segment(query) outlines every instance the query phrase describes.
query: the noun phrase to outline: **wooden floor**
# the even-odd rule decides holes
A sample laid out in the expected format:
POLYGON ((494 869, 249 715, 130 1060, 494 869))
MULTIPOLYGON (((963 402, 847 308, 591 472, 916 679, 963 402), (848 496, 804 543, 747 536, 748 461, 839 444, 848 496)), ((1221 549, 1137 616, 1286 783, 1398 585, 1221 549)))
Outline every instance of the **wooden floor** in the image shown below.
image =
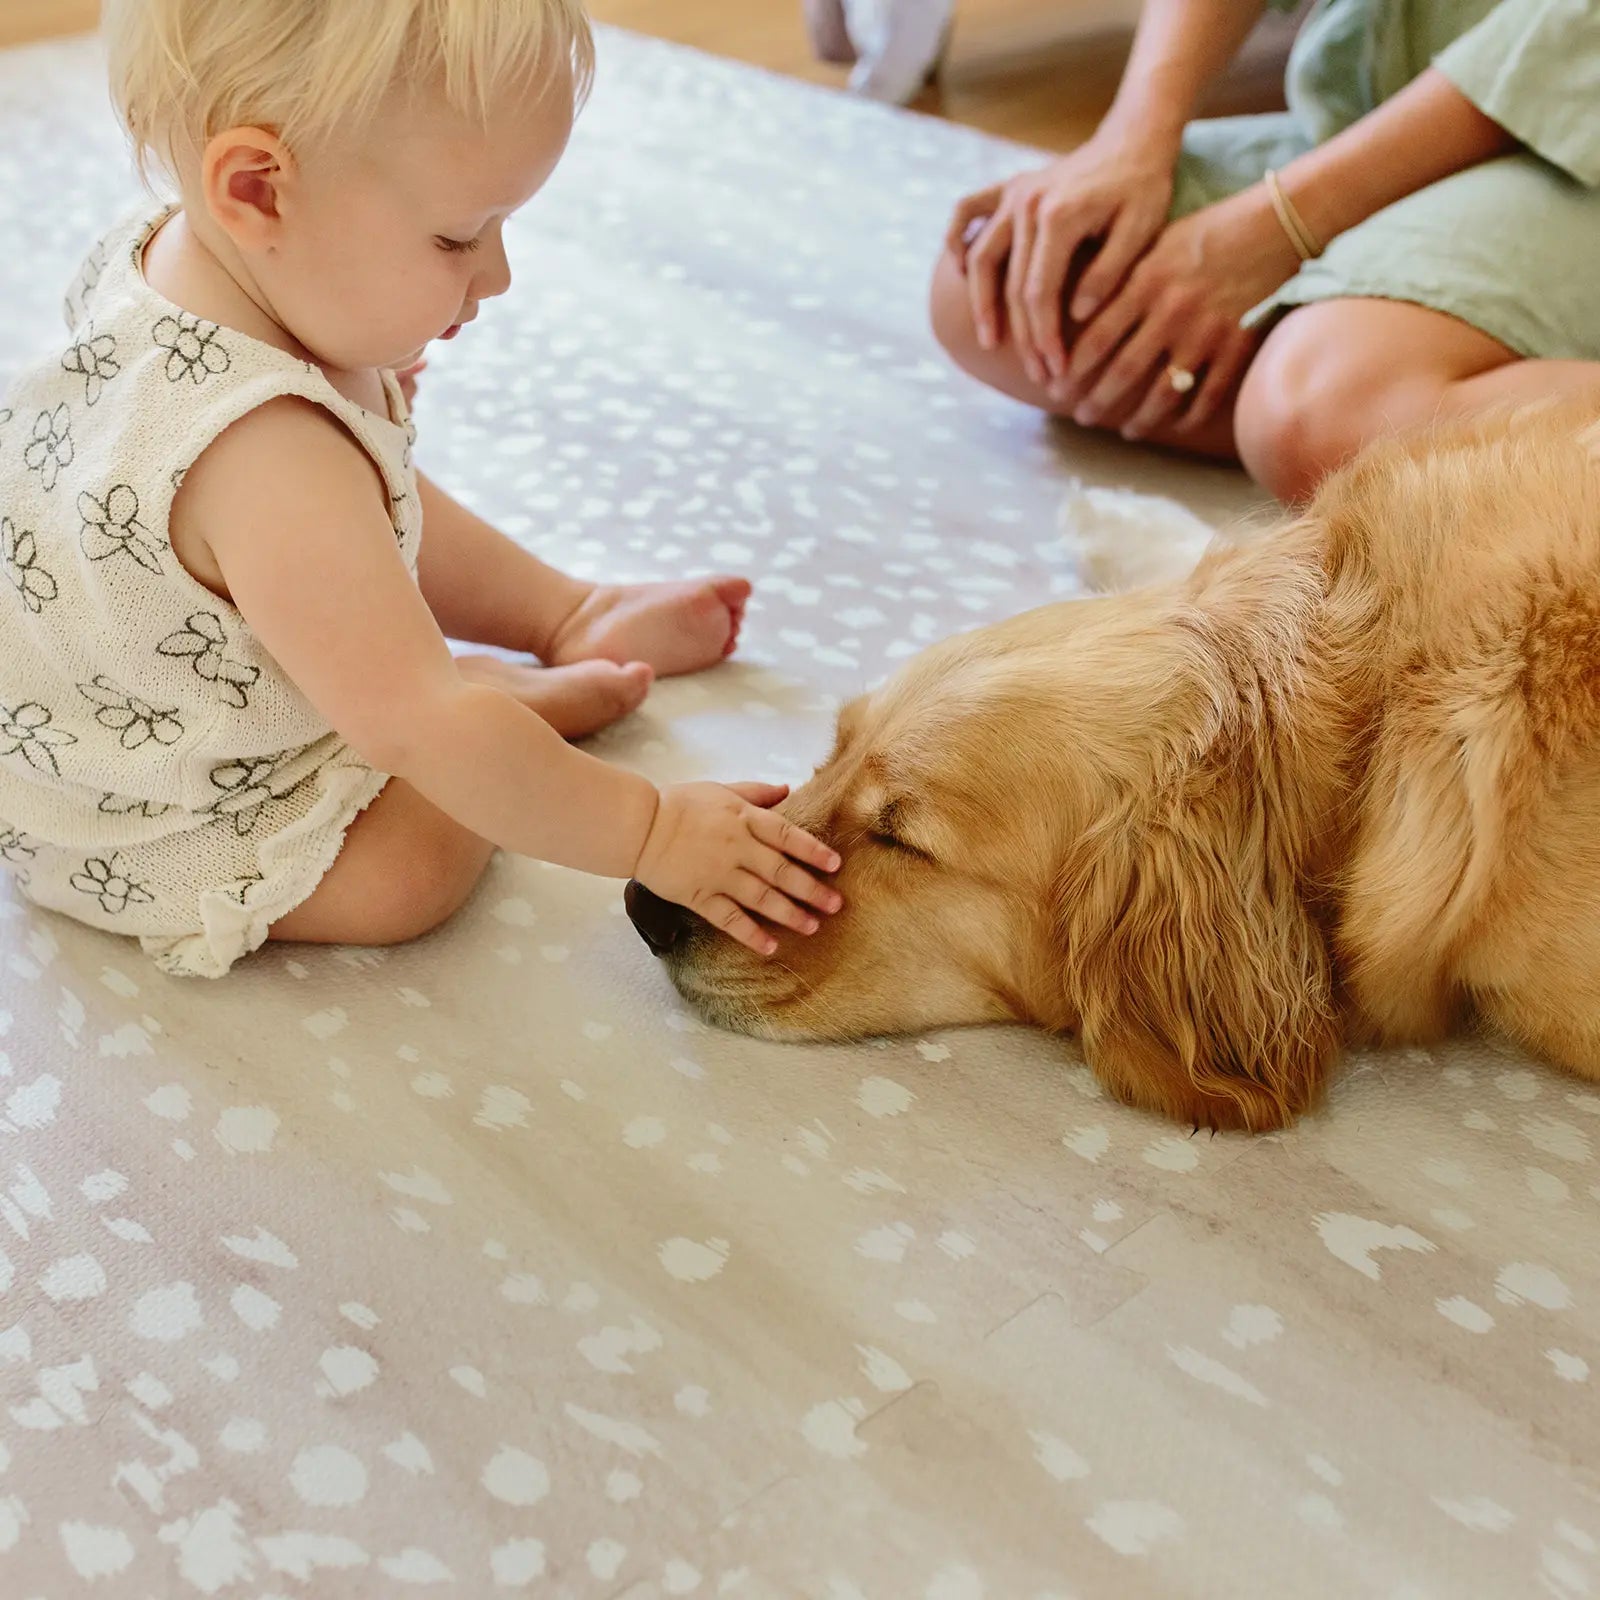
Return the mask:
MULTIPOLYGON (((1125 55, 1138 0, 958 0, 955 28, 942 80, 917 102, 916 109, 1049 149, 1070 149, 1089 135, 1113 96, 1125 55)), ((800 0, 590 0, 595 19, 822 84, 843 86, 846 70, 813 60, 803 25, 800 0)), ((1206 101, 1205 110, 1215 113, 1279 105, 1283 55, 1294 24, 1276 15, 1263 23, 1231 72, 1206 101)), ((97 0, 0 0, 0 47, 93 28, 98 11, 97 0)))

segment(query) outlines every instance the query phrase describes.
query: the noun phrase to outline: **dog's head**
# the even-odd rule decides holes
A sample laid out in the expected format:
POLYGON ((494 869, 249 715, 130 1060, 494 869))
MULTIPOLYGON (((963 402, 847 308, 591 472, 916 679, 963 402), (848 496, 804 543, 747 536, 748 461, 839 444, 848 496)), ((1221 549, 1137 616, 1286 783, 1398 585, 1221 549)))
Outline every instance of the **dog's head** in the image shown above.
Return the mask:
POLYGON ((1216 629, 1215 612, 1177 590, 1153 592, 1052 606, 937 645, 840 715, 834 753, 784 806, 784 814, 840 851, 843 910, 809 938, 781 932, 778 956, 765 960, 633 886, 630 909, 682 992, 717 1023, 774 1038, 839 1038, 1015 1019, 1081 1035, 1087 1059, 1119 1097, 1201 1125, 1277 1127, 1309 1103, 1336 1042, 1329 959, 1310 899, 1334 781, 1288 701, 1306 693, 1288 636, 1246 648, 1216 629))

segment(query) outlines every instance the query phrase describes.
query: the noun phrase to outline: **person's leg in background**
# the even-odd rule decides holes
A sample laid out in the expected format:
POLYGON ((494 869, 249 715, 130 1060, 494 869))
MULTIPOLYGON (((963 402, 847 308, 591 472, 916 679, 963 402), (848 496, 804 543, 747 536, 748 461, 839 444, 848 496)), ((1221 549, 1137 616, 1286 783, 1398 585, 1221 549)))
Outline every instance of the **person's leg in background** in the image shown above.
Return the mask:
POLYGON ((1511 349, 1458 318, 1421 306, 1388 300, 1353 298, 1322 301, 1292 311, 1270 333, 1247 372, 1234 408, 1233 431, 1239 457, 1255 479, 1286 503, 1305 500, 1325 475, 1377 437, 1499 406, 1592 389, 1600 419, 1600 361, 1522 360, 1511 349))
MULTIPOLYGON (((1376 436, 1486 409, 1593 389, 1600 417, 1600 279, 1585 266, 1600 253, 1600 190, 1587 190, 1531 155, 1521 154, 1470 167, 1399 202, 1340 236, 1278 294, 1276 316, 1235 393, 1208 428, 1186 433, 1180 420, 1150 434, 1151 442, 1213 458, 1239 459, 1264 486, 1288 503, 1306 498, 1322 478, 1376 436)), ((977 342, 966 281, 947 250, 935 268, 930 307, 935 335, 960 366, 990 386, 1045 411, 1057 410, 1028 377, 1009 342, 985 352, 977 342)), ((1178 207, 1208 198, 1197 180, 1208 180, 1209 162, 1189 162, 1189 191, 1178 207)), ((1102 419, 1101 428, 1116 432, 1129 413, 1127 407, 1102 419)))
MULTIPOLYGON (((934 334, 951 358, 969 375, 1016 400, 1070 420, 1071 405, 1057 408, 1043 386, 1036 384, 1026 372, 1014 345, 1004 337, 993 349, 985 349, 980 342, 973 317, 967 282, 949 253, 944 252, 936 267, 930 293, 930 317, 934 334)), ((1157 430, 1148 436, 1148 442, 1212 458, 1231 461, 1238 459, 1233 420, 1236 391, 1204 428, 1185 432, 1180 425, 1157 430)), ((1124 408, 1107 416, 1099 430, 1116 432, 1138 401, 1138 396, 1124 408)), ((1073 282, 1069 280, 1064 298, 1070 298, 1073 282)))
MULTIPOLYGON (((1150 435, 1152 443, 1216 459, 1240 460, 1255 479, 1286 503, 1305 499, 1324 476, 1377 436, 1499 405, 1593 388, 1600 418, 1600 362, 1519 359, 1509 348, 1456 317, 1409 303, 1369 298, 1325 300, 1288 312, 1265 338, 1235 395, 1209 426, 1189 433, 1179 423, 1150 435)), ((959 366, 994 389, 1049 413, 1055 410, 1047 394, 1028 377, 1010 344, 982 350, 973 327, 965 282, 947 256, 936 270, 930 306, 935 335, 959 366)), ((1102 427, 1113 432, 1122 419, 1113 415, 1102 427)))
POLYGON ((803 0, 807 30, 815 53, 821 60, 853 65, 848 87, 858 94, 895 104, 904 104, 913 99, 935 74, 943 57, 953 22, 954 0, 803 0))

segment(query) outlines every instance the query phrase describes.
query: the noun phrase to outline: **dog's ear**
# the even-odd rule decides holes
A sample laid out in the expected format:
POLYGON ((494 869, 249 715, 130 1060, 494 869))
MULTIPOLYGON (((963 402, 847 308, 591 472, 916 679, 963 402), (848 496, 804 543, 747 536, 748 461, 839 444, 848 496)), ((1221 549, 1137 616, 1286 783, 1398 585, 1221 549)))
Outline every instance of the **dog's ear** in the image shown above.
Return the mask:
POLYGON ((1076 842, 1061 877, 1059 908, 1068 1010, 1078 1018, 1086 1058, 1111 1091, 1125 1101, 1201 1126, 1263 1130, 1285 1125, 1312 1102, 1338 1043, 1329 953, 1304 897, 1301 866, 1284 834, 1294 823, 1283 815, 1286 797, 1241 771, 1239 762, 1211 759, 1156 799, 1142 798, 1103 820, 1076 842))

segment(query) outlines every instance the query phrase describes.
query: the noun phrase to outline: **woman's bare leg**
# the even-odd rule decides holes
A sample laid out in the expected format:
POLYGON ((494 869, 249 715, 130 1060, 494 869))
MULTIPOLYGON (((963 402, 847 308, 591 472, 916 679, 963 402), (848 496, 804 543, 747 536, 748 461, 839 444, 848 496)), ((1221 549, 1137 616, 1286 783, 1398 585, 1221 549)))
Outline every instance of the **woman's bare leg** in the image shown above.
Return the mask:
MULTIPOLYGON (((1210 426, 1189 435, 1174 426, 1153 433, 1151 442, 1207 457, 1241 460, 1254 477, 1286 503, 1305 499, 1323 477, 1375 437, 1492 407, 1593 389, 1600 417, 1600 362, 1527 360, 1457 317, 1404 302, 1352 297, 1321 302, 1288 313, 1264 340, 1236 393, 1210 426)), ((1046 393, 1030 381, 1009 341, 992 351, 982 350, 971 323, 965 283, 946 252, 936 268, 931 303, 935 334, 961 367, 990 386, 1046 411, 1055 411, 1046 393)), ((1105 426, 1114 429, 1124 418, 1112 417, 1105 426)))
MULTIPOLYGON (((959 367, 990 387, 1048 413, 1070 420, 1071 405, 1057 407, 1044 388, 1030 379, 1013 344, 1005 336, 993 350, 983 349, 973 323, 967 284, 947 250, 939 257, 930 292, 930 313, 934 334, 959 367)), ((1231 461, 1239 459, 1233 436, 1232 412, 1235 396, 1231 396, 1206 426, 1187 432, 1169 425, 1147 434, 1146 442, 1210 458, 1231 461)), ((1124 413, 1112 413, 1096 431, 1117 431, 1143 396, 1135 396, 1124 413)))
POLYGON ((1454 316, 1408 303, 1367 298, 1324 301, 1293 311, 1273 330, 1247 372, 1234 415, 1241 458, 1255 477, 1287 503, 1305 499, 1324 476, 1378 436, 1492 408, 1592 390, 1600 417, 1600 362, 1522 359, 1501 343, 1454 316))

